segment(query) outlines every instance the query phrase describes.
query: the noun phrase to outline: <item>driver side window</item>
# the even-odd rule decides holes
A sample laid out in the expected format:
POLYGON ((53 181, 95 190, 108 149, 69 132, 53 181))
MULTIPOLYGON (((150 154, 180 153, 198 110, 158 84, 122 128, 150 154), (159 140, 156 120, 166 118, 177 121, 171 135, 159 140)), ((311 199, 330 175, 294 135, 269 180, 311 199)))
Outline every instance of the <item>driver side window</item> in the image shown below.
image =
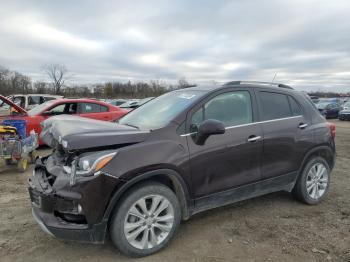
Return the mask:
POLYGON ((56 106, 49 110, 50 113, 54 115, 63 114, 76 114, 77 110, 77 103, 70 103, 66 104, 61 104, 56 106))
POLYGON ((252 109, 250 93, 247 91, 235 91, 221 94, 213 98, 206 103, 197 111, 192 115, 191 123, 190 132, 196 132, 199 126, 204 120, 211 119, 219 120, 223 123, 225 127, 229 127, 239 125, 251 123, 253 118, 252 115, 252 109))

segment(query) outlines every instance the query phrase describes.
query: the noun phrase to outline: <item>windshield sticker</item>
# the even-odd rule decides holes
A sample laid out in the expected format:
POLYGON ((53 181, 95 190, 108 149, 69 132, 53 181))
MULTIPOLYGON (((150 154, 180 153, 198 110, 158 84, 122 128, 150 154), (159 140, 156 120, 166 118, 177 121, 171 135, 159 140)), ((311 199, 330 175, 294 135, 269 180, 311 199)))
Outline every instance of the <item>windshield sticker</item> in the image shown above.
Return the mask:
POLYGON ((191 94, 183 93, 178 96, 180 98, 187 99, 191 99, 197 95, 191 94))

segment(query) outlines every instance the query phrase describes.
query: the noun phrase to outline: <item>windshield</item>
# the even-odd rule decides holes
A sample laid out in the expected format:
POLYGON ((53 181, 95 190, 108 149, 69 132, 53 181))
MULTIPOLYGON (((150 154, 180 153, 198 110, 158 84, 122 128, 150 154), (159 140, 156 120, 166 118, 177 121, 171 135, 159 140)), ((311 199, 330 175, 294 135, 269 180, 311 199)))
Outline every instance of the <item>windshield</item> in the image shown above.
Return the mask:
POLYGON ((42 104, 36 106, 32 109, 28 111, 28 115, 30 116, 34 116, 38 114, 47 107, 52 104, 55 103, 55 100, 52 100, 48 101, 42 104))
POLYGON ((331 103, 325 102, 320 102, 322 103, 318 103, 317 106, 318 109, 324 109, 331 103))
POLYGON ((136 127, 140 129, 151 130, 160 128, 165 126, 169 123, 180 113, 205 93, 206 92, 200 91, 193 90, 189 91, 176 91, 167 93, 148 102, 142 106, 132 111, 123 117, 119 122, 121 124, 128 125, 136 127))
POLYGON ((7 116, 15 114, 17 112, 11 105, 6 102, 2 100, 0 100, 0 115, 3 116, 7 116))
POLYGON ((349 108, 350 106, 350 102, 347 102, 342 106, 345 107, 349 108))

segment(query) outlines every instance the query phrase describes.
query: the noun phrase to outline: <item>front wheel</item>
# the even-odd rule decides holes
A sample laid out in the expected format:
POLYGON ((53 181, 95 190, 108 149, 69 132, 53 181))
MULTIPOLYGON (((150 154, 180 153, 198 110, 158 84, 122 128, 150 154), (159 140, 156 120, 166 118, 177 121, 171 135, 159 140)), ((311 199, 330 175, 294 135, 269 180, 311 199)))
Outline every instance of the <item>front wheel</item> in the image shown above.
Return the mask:
POLYGON ((322 201, 325 197, 329 189, 330 179, 330 169, 327 161, 321 157, 314 157, 307 163, 299 177, 292 192, 295 197, 301 201, 308 204, 313 205, 317 204, 322 201))
POLYGON ((128 256, 137 257, 147 256, 156 252, 166 246, 173 237, 180 223, 181 217, 181 210, 176 195, 167 187, 159 183, 154 182, 139 185, 127 192, 121 201, 112 218, 109 232, 114 245, 123 253, 128 256))

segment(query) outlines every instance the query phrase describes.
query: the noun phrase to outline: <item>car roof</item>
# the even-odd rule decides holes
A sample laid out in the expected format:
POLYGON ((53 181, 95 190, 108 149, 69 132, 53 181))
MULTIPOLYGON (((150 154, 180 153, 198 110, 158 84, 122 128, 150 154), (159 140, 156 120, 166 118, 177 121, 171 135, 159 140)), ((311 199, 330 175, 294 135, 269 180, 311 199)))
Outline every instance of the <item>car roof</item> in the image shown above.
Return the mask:
POLYGON ((103 105, 112 106, 112 105, 107 103, 103 101, 93 99, 83 98, 63 98, 61 99, 51 100, 50 102, 54 103, 55 104, 65 102, 65 103, 72 102, 80 102, 95 103, 103 105))
POLYGON ((180 89, 174 91, 204 91, 208 92, 216 90, 224 89, 229 88, 238 88, 242 87, 247 88, 266 88, 274 90, 280 90, 291 91, 295 90, 291 87, 287 85, 279 83, 266 82, 250 81, 231 81, 221 85, 198 85, 198 86, 181 89, 180 89))
POLYGON ((9 96, 39 96, 54 97, 63 97, 62 95, 58 95, 44 94, 14 94, 9 96))

